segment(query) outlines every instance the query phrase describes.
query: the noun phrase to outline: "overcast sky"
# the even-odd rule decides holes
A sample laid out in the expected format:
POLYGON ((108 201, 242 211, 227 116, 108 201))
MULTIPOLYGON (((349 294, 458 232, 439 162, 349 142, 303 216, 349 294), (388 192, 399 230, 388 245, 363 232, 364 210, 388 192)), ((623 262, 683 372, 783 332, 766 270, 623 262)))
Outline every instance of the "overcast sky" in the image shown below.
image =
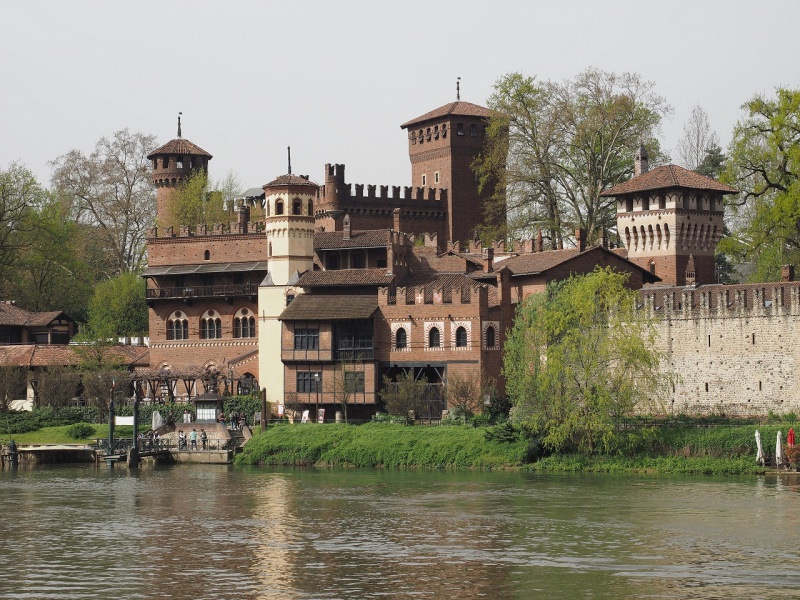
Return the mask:
POLYGON ((0 2, 0 169, 15 161, 25 163, 46 186, 50 184, 50 161, 74 148, 90 153, 98 139, 124 128, 156 136, 160 145, 176 137, 177 113, 183 112, 183 136, 212 154, 212 180, 234 173, 244 187, 260 186, 287 171, 286 146, 292 146, 292 170, 322 184, 324 163, 345 163, 348 182, 383 185, 411 185, 406 136, 398 125, 455 99, 456 78, 461 76, 461 99, 485 105, 495 80, 513 70, 542 79, 569 80, 590 66, 613 72, 634 72, 656 84, 655 91, 666 98, 675 111, 662 125, 661 145, 677 160, 675 148, 693 106, 702 106, 725 147, 735 122, 743 116, 740 105, 755 94, 773 95, 776 87, 799 87, 797 48, 800 2, 792 0, 647 1, 438 1, 434 0, 360 1, 261 1, 117 2, 6 0, 0 2))

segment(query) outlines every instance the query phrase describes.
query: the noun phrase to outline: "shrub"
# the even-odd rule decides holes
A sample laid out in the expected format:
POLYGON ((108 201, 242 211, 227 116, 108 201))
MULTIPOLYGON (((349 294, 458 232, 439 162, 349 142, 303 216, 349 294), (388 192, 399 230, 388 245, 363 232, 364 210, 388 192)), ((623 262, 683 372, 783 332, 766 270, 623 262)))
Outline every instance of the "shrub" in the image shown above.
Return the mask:
POLYGON ((73 439, 83 439, 93 437, 96 433, 94 425, 82 422, 69 426, 67 430, 67 435, 73 439))

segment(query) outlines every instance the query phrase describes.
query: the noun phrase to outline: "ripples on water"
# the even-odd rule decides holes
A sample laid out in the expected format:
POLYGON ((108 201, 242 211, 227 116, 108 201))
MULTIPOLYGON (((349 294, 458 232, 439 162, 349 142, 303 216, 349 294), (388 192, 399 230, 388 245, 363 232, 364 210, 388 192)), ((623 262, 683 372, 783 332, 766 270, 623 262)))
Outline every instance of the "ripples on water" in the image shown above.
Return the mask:
POLYGON ((513 473, 466 473, 342 470, 242 469, 224 466, 180 466, 134 470, 93 465, 0 471, 0 598, 406 598, 800 598, 798 480, 588 476, 548 476, 513 473))

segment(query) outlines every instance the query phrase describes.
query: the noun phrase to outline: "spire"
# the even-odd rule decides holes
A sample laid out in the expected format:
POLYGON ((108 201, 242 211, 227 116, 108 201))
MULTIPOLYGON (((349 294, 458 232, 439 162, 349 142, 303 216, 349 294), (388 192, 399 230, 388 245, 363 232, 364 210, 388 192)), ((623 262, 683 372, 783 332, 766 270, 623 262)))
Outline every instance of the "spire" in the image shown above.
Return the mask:
POLYGON ((177 137, 180 138, 182 137, 181 128, 181 118, 182 112, 179 112, 178 115, 178 122, 177 137))
POLYGON ((461 76, 457 77, 457 84, 456 86, 457 90, 457 101, 460 101, 460 82, 461 76))
POLYGON ((290 175, 292 174, 291 163, 291 151, 290 146, 287 146, 288 164, 288 174, 290 175))

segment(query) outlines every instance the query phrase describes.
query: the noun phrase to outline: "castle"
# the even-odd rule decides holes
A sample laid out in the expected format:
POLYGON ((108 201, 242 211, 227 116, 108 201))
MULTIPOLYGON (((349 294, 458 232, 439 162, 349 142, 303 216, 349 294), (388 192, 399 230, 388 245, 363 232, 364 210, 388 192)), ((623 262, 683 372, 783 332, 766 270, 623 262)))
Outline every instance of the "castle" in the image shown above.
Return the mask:
MULTIPOLYGON (((797 289, 789 281, 779 286, 714 286, 713 253, 722 231, 723 196, 736 190, 673 165, 649 169, 643 148, 636 157, 636 177, 603 193, 616 199, 619 232, 625 248, 586 245, 585 232, 575 231, 575 248, 544 251, 541 238, 483 247, 471 240, 485 201, 470 167, 482 147, 490 110, 457 100, 406 123, 413 186, 353 186, 346 182, 344 165, 325 165, 322 185, 290 172, 270 181, 229 209, 230 222, 211 227, 154 228, 148 241, 147 298, 150 309, 151 368, 180 373, 199 368, 225 372, 234 394, 263 389, 275 412, 288 405, 310 411, 315 420, 331 420, 345 398, 349 418, 368 418, 379 407, 382 384, 406 373, 427 380, 426 416, 437 417, 448 407, 444 391, 449 378, 478 374, 495 380, 502 394, 502 347, 517 304, 529 294, 541 292, 549 282, 607 265, 629 274, 629 286, 642 290, 642 308, 654 317, 667 367, 682 374, 667 393, 666 411, 748 414, 790 410, 797 403, 782 391, 792 388, 800 340, 791 327, 800 311, 797 289), (250 220, 256 205, 264 218, 250 220)), ((196 169, 207 169, 211 155, 181 137, 179 121, 178 137, 150 154, 160 217, 166 212, 177 185, 196 169)), ((184 396, 201 394, 186 376, 184 396)))

